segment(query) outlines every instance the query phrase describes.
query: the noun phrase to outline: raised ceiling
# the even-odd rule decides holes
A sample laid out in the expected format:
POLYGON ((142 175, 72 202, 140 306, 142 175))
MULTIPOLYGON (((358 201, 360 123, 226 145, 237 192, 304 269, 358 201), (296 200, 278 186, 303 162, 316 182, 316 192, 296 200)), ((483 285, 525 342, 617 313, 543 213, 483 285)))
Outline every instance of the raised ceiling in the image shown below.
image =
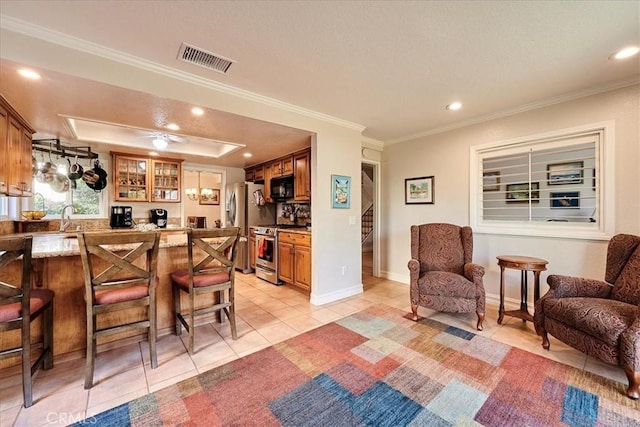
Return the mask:
MULTIPOLYGON (((397 142, 542 105, 639 82, 640 57, 618 62, 607 59, 611 53, 627 45, 640 45, 640 1, 541 2, 461 1, 450 2, 358 1, 289 1, 158 1, 132 2, 24 1, 2 0, 2 24, 0 89, 42 134, 70 136, 57 115, 64 115, 152 130, 169 120, 181 124, 179 134, 246 145, 215 162, 239 167, 256 162, 264 156, 287 152, 309 143, 310 132, 261 122, 214 110, 205 110, 205 121, 189 115, 191 105, 93 81, 47 71, 39 86, 18 81, 14 71, 29 55, 19 53, 15 33, 42 40, 42 44, 30 43, 29 49, 45 49, 47 42, 66 43, 66 47, 96 54, 96 58, 118 55, 122 60, 173 71, 178 76, 192 76, 364 127, 363 135, 383 142, 397 142), (235 61, 225 75, 176 59, 183 42, 235 61), (453 113, 444 106, 457 99, 464 107, 453 113), (254 152, 250 161, 242 157, 242 151, 254 152)), ((96 81, 102 71, 96 60, 96 81)))

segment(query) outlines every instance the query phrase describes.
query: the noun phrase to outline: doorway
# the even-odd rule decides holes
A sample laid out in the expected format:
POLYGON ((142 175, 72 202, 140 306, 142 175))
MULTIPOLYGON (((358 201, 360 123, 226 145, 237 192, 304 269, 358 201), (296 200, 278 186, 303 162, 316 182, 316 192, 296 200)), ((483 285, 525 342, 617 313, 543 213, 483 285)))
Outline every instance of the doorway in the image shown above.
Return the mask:
POLYGON ((195 226, 192 224, 188 224, 188 218, 195 219, 198 228, 213 228, 224 222, 224 205, 221 201, 222 196, 223 174, 219 172, 189 170, 185 169, 183 176, 183 188, 185 189, 183 195, 183 226, 195 226))
POLYGON ((361 236, 362 270, 362 280, 364 286, 373 278, 379 277, 379 199, 378 193, 379 189, 379 165, 374 162, 363 162, 361 164, 361 236))

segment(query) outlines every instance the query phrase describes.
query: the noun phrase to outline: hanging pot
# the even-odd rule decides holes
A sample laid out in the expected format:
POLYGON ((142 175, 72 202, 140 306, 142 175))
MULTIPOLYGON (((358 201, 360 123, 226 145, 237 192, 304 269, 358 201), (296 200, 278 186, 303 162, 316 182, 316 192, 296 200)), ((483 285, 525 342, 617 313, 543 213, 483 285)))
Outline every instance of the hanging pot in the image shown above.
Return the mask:
POLYGON ((103 190, 107 185, 107 173, 100 165, 98 160, 96 160, 93 169, 85 172, 82 177, 88 187, 92 189, 97 192, 103 190))
POLYGON ((57 173, 53 175, 53 179, 50 183, 51 189, 59 193, 63 193, 68 191, 70 187, 70 183, 68 177, 61 173, 57 173))
POLYGON ((32 155, 32 175, 34 178, 39 171, 37 166, 37 162, 35 157, 36 156, 32 155))
POLYGON ((78 157, 76 156, 74 165, 69 162, 69 171, 68 176, 70 180, 75 180, 79 179, 83 176, 84 170, 82 166, 78 163, 78 157))

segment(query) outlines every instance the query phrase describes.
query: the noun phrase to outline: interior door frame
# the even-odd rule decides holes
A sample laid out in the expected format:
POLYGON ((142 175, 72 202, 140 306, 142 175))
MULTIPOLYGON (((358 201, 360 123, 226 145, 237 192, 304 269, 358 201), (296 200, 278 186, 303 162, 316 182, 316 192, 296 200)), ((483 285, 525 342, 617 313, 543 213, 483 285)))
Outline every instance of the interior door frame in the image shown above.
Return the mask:
MULTIPOLYGON (((373 242, 373 276, 380 277, 380 232, 379 234, 380 226, 380 205, 381 201, 380 192, 380 162, 366 159, 361 159, 361 164, 366 164, 373 167, 373 197, 374 201, 373 212, 374 217, 373 222, 372 238, 373 242)), ((363 213, 361 210, 360 217, 362 218, 363 213)), ((361 246, 361 254, 362 252, 362 244, 361 246)))

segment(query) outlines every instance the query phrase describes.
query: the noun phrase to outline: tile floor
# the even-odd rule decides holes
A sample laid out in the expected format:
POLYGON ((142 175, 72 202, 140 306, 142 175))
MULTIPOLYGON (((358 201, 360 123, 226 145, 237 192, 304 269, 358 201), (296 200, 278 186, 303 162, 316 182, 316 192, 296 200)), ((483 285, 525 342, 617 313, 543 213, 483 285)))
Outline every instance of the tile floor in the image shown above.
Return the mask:
MULTIPOLYGON (((228 324, 207 323, 197 327, 194 355, 190 357, 186 351, 184 336, 165 335, 158 338, 158 369, 150 369, 147 344, 142 342, 99 353, 96 361, 95 384, 89 391, 83 389, 84 359, 56 360, 53 370, 37 372, 34 384, 34 405, 26 410, 22 405, 21 377, 16 369, 0 370, 0 427, 67 425, 261 349, 301 333, 373 305, 385 304, 409 311, 408 285, 371 276, 371 265, 365 261, 363 279, 365 292, 360 295, 322 306, 311 306, 307 296, 295 289, 285 286, 275 286, 250 275, 238 274, 236 282, 238 341, 231 340, 228 324)), ((528 351, 626 383, 626 378, 622 370, 590 358, 550 337, 551 351, 543 350, 531 324, 507 317, 501 326, 497 324, 497 307, 488 307, 483 335, 528 351)), ((468 315, 440 313, 420 308, 420 314, 474 332, 475 314, 468 315)))

